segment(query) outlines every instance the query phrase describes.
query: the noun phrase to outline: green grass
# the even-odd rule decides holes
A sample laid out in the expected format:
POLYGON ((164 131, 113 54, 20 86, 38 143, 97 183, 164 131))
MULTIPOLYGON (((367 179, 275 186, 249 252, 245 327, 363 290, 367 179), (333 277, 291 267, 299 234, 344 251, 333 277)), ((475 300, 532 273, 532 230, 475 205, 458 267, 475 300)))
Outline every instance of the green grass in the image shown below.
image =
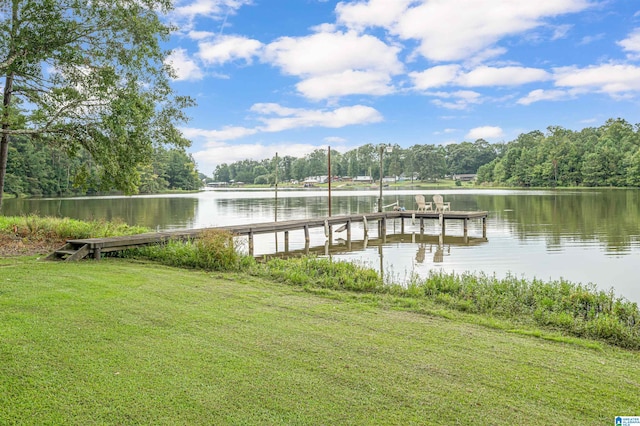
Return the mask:
POLYGON ((122 222, 98 220, 92 221, 82 221, 68 218, 46 217, 41 217, 36 215, 16 216, 4 216, 0 215, 0 233, 16 235, 27 238, 39 238, 52 239, 105 237, 121 235, 129 235, 143 233, 150 230, 139 226, 130 226, 122 222))
POLYGON ((442 308, 434 316, 407 311, 398 306, 394 295, 284 285, 244 274, 187 270, 115 258, 75 263, 47 263, 28 258, 0 259, 0 424, 389 424, 529 424, 613 424, 614 416, 638 414, 640 353, 603 345, 596 349, 545 340, 518 332, 510 333, 460 320, 462 314, 442 308))

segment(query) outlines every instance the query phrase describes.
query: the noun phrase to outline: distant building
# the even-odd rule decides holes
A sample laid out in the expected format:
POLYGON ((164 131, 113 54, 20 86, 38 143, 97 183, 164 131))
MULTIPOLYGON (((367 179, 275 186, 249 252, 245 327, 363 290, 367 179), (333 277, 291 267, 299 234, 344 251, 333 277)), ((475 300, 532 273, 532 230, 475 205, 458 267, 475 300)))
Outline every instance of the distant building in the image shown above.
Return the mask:
POLYGON ((326 175, 322 176, 311 176, 306 178, 303 182, 303 183, 308 184, 320 184, 327 183, 329 179, 330 178, 326 175))
POLYGON ((464 182, 475 181, 477 177, 477 174, 455 174, 451 176, 454 181, 462 181, 464 182))
POLYGON ((353 182, 360 183, 373 183, 373 178, 370 176, 356 176, 353 180, 353 182))
POLYGON ((215 187, 213 188, 221 187, 225 187, 229 185, 229 183, 227 182, 210 182, 206 184, 209 187, 215 187))

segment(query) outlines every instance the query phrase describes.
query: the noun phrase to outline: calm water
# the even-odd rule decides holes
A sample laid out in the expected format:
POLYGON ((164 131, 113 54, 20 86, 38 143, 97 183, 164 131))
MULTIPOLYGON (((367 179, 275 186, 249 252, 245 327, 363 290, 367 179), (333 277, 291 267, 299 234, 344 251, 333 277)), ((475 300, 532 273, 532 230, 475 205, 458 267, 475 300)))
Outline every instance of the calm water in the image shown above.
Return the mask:
MULTIPOLYGON (((481 271, 502 277, 509 273, 527 278, 556 279, 562 278, 575 282, 592 282, 604 289, 614 288, 616 293, 640 303, 640 286, 637 271, 640 266, 640 190, 568 191, 455 190, 439 191, 455 210, 485 210, 489 212, 486 241, 482 239, 481 221, 470 221, 468 243, 463 243, 461 223, 454 221, 447 222, 447 236, 440 238, 436 222, 426 221, 425 235, 420 235, 419 224, 405 221, 404 235, 391 235, 382 245, 373 225, 366 242, 361 225, 355 225, 352 234, 351 252, 341 237, 346 238, 346 233, 335 233, 333 240, 327 243, 323 229, 311 230, 311 250, 320 254, 329 253, 334 258, 355 261, 380 270, 388 277, 401 281, 414 274, 425 275, 434 268, 450 272, 481 271)), ((3 213, 7 215, 36 214, 86 219, 116 219, 160 230, 195 228, 235 224, 273 221, 276 215, 274 191, 235 190, 231 191, 206 191, 196 194, 152 196, 49 199, 5 199, 3 213)), ((328 215, 327 190, 281 191, 277 201, 277 220, 285 220, 328 215)), ((335 188, 332 192, 332 215, 366 213, 374 211, 378 191, 341 191, 335 188)), ((415 208, 414 195, 423 194, 430 198, 436 192, 427 190, 384 190, 385 205, 397 201, 408 209, 415 208)), ((255 255, 284 251, 284 237, 280 234, 256 236, 255 255)), ((289 250, 304 250, 304 239, 301 231, 290 233, 289 250)), ((400 234, 400 220, 389 223, 387 233, 400 234)))

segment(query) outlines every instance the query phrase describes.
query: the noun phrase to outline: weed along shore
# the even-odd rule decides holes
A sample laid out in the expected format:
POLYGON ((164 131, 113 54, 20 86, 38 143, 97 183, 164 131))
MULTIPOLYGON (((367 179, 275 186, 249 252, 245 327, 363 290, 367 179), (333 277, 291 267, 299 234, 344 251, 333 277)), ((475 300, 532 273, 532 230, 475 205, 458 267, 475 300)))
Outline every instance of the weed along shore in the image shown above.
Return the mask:
POLYGON ((24 249, 33 241, 99 237, 77 233, 85 226, 80 223, 58 225, 45 218, 0 218, 0 233, 3 243, 23 244, 16 256, 4 251, 0 263, 0 424, 299 424, 612 424, 617 415, 637 415, 640 386, 640 344, 638 306, 610 293, 567 282, 528 281, 511 277, 502 280, 480 275, 436 274, 405 287, 384 283, 376 272, 353 264, 309 257, 260 263, 238 253, 228 235, 218 232, 197 240, 145 247, 97 261, 45 262, 24 249))

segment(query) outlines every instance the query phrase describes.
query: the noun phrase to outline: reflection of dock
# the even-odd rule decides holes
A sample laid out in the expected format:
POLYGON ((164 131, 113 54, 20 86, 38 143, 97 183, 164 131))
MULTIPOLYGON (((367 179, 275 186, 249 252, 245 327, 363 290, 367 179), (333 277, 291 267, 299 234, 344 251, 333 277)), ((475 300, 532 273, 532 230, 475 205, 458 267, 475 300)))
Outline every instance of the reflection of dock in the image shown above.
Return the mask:
MULTIPOLYGON (((249 253, 253 255, 254 245, 254 236, 260 234, 284 232, 285 250, 289 247, 289 231, 303 231, 305 240, 305 247, 310 243, 310 228, 324 228, 326 237, 331 241, 334 227, 343 227, 346 232, 346 241, 351 241, 352 225, 361 223, 366 237, 368 233, 370 222, 376 222, 379 236, 383 239, 391 237, 386 235, 387 220, 401 219, 400 234, 405 234, 405 221, 419 222, 420 234, 424 232, 426 220, 437 220, 441 228, 441 235, 445 236, 445 223, 450 220, 458 220, 463 221, 463 238, 468 236, 468 222, 473 219, 480 219, 482 223, 482 236, 486 240, 486 227, 487 211, 457 211, 435 212, 393 211, 395 212, 386 212, 326 217, 252 224, 224 226, 208 229, 215 229, 226 230, 237 236, 247 236, 249 241, 249 253)), ((142 234, 129 236, 68 240, 66 245, 46 258, 51 259, 79 260, 89 255, 99 260, 102 253, 117 251, 139 246, 159 243, 174 239, 184 239, 197 238, 205 229, 193 229, 142 234)))
MULTIPOLYGON (((328 240, 323 245, 311 246, 306 243, 304 248, 293 250, 286 249, 267 256, 300 256, 312 254, 313 255, 326 255, 342 254, 354 251, 361 251, 371 247, 377 247, 390 244, 405 243, 419 243, 422 247, 431 246, 436 247, 436 251, 445 246, 476 246, 488 242, 487 237, 451 236, 430 235, 418 233, 413 233, 409 234, 393 234, 371 239, 366 237, 362 240, 352 240, 338 239, 336 243, 328 240)), ((434 249, 430 248, 429 253, 434 249)))

